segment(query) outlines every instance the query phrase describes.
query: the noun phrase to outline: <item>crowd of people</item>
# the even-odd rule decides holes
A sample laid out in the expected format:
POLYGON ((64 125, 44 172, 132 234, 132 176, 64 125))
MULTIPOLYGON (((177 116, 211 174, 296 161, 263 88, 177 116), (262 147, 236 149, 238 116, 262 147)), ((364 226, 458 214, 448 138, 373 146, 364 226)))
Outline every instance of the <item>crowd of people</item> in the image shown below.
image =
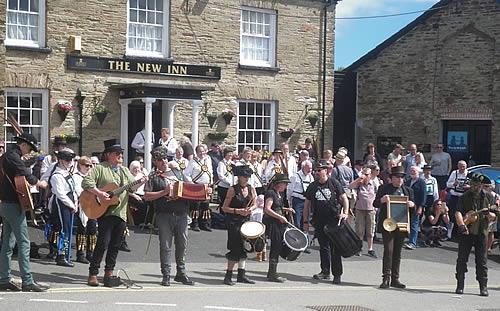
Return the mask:
POLYGON ((30 242, 27 235, 25 214, 11 212, 20 208, 12 178, 23 175, 32 188, 36 206, 44 210, 45 234, 49 247, 48 257, 60 266, 73 267, 72 244, 76 245, 76 262, 89 264, 88 286, 97 286, 101 262, 105 258, 103 284, 109 287, 119 286, 122 280, 113 274, 119 250, 130 251, 126 243, 127 221, 131 218, 140 223, 152 222, 159 230, 161 285, 170 286, 171 260, 175 245, 176 274, 174 280, 190 286, 194 284, 187 274, 184 262, 189 228, 195 232, 212 230, 212 216, 222 217, 227 233, 227 268, 223 283, 232 286, 233 269, 237 266, 237 282, 254 283, 246 274, 247 249, 239 231, 245 222, 253 219, 266 225, 265 241, 257 251, 257 260, 266 261, 269 240, 269 258, 268 281, 284 283, 277 270, 285 228, 293 226, 307 233, 313 227, 319 246, 321 271, 312 277, 319 280, 333 279, 333 284, 341 284, 342 257, 323 228, 327 225, 344 222, 352 226, 359 238, 367 242, 366 256, 378 258, 373 246, 379 232, 382 236, 384 250, 381 288, 406 288, 398 279, 402 247, 411 250, 422 246, 439 247, 443 240, 456 238, 459 242, 459 258, 457 262, 457 293, 463 292, 467 256, 474 245, 476 252, 484 250, 484 257, 476 256, 476 271, 482 295, 487 295, 486 254, 493 246, 497 228, 496 215, 488 208, 499 203, 499 196, 493 192, 494 182, 483 176, 468 174, 465 161, 457 162, 458 169, 453 171, 451 158, 438 143, 428 163, 415 144, 410 144, 406 154, 402 145, 396 144, 393 151, 385 156, 378 154, 374 144, 369 143, 361 160, 350 161, 348 150, 343 147, 334 152, 326 149, 320 157, 309 137, 292 152, 286 142, 269 153, 247 147, 239 151, 229 147, 222 149, 218 144, 193 146, 189 143, 180 144, 169 135, 168 129, 161 129, 161 139, 153 143, 151 154, 153 169, 149 173, 144 167, 144 132, 138 132, 132 144, 137 152, 129 167, 123 163, 123 149, 115 139, 104 141, 104 150, 97 156, 77 156, 62 139, 54 139, 52 153, 44 157, 32 156, 37 150, 36 139, 28 133, 15 137, 17 145, 0 158, 0 192, 3 242, 0 257, 0 290, 45 291, 45 287, 34 282, 29 267, 30 242), (410 216, 408 230, 388 230, 384 225, 390 200, 393 195, 405 197, 410 216), (218 210, 210 209, 210 199, 188 200, 174 194, 176 182, 201 185, 206 189, 207 198, 217 193, 218 210), (79 199, 84 191, 94 196, 96 202, 111 204, 99 218, 89 219, 79 199), (22 286, 12 283, 10 276, 10 258, 14 237, 17 242, 22 281, 22 286), (464 222, 465 212, 477 209, 483 207, 476 225, 464 222), (105 189, 111 183, 117 186, 112 192, 105 189))

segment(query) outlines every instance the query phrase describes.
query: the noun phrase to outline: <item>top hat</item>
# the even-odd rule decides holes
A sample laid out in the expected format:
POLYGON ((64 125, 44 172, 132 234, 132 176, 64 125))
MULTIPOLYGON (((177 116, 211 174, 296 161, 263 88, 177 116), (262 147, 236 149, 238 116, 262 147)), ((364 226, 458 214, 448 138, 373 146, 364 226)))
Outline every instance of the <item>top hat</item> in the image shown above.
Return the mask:
POLYGON ((64 149, 57 151, 55 151, 55 153, 58 159, 64 160, 67 161, 71 161, 74 157, 75 159, 75 154, 73 150, 69 148, 64 148, 64 149))
POLYGON ((279 174, 275 174, 273 178, 272 177, 271 182, 274 186, 275 185, 279 183, 289 183, 291 182, 286 174, 278 173, 279 174))
POLYGON ((391 178, 393 176, 402 176, 402 177, 406 176, 406 174, 404 168, 401 166, 396 166, 391 168, 390 174, 391 178))
POLYGON ((29 133, 24 132, 19 135, 14 137, 17 143, 22 142, 29 144, 33 151, 37 152, 38 150, 37 143, 38 143, 36 138, 31 134, 29 133))
POLYGON ((240 165, 238 166, 233 166, 233 169, 232 169, 234 176, 238 176, 251 177, 251 176, 253 173, 252 169, 247 165, 240 165))
POLYGON ((123 149, 118 142, 117 139, 109 139, 104 141, 104 145, 105 149, 104 149, 103 153, 114 152, 123 152, 123 149))

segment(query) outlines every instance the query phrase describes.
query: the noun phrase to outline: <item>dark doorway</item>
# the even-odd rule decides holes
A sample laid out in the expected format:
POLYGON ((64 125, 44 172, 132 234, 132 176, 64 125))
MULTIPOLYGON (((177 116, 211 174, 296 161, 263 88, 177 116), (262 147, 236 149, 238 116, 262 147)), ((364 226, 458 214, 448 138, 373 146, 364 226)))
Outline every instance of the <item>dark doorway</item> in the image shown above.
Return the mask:
POLYGON ((456 121, 443 121, 443 141, 446 151, 451 155, 454 167, 456 167, 457 162, 460 160, 465 160, 469 165, 490 164, 491 162, 491 121, 480 121, 458 120, 456 121))
MULTIPOLYGON (((133 160, 136 154, 134 149, 131 148, 132 141, 137 133, 144 127, 145 115, 145 108, 143 102, 135 101, 129 105, 128 116, 128 165, 133 160)), ((162 114, 161 103, 155 102, 152 109, 152 126, 155 138, 155 142, 159 139, 160 135, 162 120, 162 114)))

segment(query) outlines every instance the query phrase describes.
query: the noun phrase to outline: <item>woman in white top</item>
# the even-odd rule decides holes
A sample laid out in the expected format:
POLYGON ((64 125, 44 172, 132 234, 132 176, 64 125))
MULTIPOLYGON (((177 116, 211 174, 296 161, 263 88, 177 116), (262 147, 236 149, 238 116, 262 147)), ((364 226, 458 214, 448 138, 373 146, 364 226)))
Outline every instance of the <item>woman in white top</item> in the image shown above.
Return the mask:
MULTIPOLYGON (((77 224, 76 247, 77 252, 76 261, 81 263, 88 264, 93 255, 97 239, 97 221, 94 219, 88 219, 78 201, 77 200, 78 211, 77 224)), ((85 156, 79 158, 77 163, 76 172, 72 175, 75 183, 75 187, 78 198, 79 198, 83 190, 81 186, 84 177, 88 175, 93 166, 92 160, 85 156)))

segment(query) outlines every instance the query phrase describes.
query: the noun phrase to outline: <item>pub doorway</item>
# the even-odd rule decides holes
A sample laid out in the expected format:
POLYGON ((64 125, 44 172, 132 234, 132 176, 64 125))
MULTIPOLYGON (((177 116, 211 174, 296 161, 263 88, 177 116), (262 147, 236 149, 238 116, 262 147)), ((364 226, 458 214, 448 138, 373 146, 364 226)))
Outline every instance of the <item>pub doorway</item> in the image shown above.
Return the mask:
POLYGON ((453 167, 456 167, 458 160, 465 160, 469 166, 491 163, 491 121, 463 120, 445 120, 443 123, 443 141, 445 149, 451 155, 452 159, 453 167))
MULTIPOLYGON (((130 146, 136 134, 144 128, 145 112, 144 102, 137 100, 129 104, 128 111, 128 164, 133 161, 136 155, 135 150, 130 146)), ((161 101, 158 101, 152 104, 152 126, 154 135, 155 145, 160 136, 161 127, 162 121, 162 116, 161 101)))

